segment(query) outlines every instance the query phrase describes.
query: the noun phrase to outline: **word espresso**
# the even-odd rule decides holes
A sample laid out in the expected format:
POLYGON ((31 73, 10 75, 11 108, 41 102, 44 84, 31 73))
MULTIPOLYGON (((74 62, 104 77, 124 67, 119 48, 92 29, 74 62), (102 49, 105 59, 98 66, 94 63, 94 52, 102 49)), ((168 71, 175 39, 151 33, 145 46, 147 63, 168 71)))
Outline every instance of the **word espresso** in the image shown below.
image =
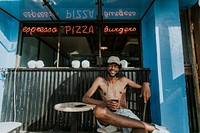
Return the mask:
POLYGON ((23 26, 22 32, 26 33, 27 34, 33 35, 34 34, 41 34, 54 33, 58 33, 58 29, 55 27, 38 27, 40 26, 36 27, 29 27, 25 26, 24 28, 23 26))
POLYGON ((44 18, 55 17, 52 12, 45 12, 47 11, 43 12, 39 12, 31 10, 30 11, 24 12, 23 11, 23 16, 26 18, 44 18))

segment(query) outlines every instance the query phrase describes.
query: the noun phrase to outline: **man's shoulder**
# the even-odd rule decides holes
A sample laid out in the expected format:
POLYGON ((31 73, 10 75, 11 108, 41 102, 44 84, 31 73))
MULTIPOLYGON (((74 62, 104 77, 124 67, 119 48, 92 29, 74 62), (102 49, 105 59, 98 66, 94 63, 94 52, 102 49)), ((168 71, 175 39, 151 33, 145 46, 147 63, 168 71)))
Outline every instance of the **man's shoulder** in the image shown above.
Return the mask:
POLYGON ((128 80, 128 78, 124 76, 119 78, 121 80, 128 80))
POLYGON ((105 78, 103 77, 99 76, 95 79, 98 80, 105 80, 105 78))
POLYGON ((105 78, 104 78, 100 76, 98 76, 95 81, 97 83, 100 85, 101 85, 101 84, 106 82, 105 78))
POLYGON ((127 83, 131 81, 129 78, 125 77, 121 77, 119 80, 124 83, 127 83))

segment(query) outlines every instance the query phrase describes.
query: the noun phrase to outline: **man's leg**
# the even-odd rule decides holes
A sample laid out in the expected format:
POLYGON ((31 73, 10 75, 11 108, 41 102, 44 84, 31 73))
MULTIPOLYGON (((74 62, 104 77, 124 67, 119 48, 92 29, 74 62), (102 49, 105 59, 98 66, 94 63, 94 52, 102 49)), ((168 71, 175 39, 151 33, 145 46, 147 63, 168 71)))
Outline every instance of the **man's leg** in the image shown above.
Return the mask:
POLYGON ((94 114, 97 119, 102 123, 105 125, 112 125, 120 127, 127 127, 137 129, 141 129, 149 131, 153 131, 155 128, 155 127, 147 123, 143 122, 139 120, 134 119, 126 117, 121 115, 115 114, 112 112, 106 107, 101 106, 97 106, 94 110, 94 114))

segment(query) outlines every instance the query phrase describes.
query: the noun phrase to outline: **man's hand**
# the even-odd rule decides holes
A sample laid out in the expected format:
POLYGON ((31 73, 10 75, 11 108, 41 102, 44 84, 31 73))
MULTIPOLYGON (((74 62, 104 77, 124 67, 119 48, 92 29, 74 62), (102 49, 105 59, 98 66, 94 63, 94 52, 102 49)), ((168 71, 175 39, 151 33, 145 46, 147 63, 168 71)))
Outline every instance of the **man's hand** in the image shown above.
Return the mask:
POLYGON ((147 101, 148 101, 151 95, 149 84, 148 82, 144 82, 142 88, 140 97, 141 96, 142 97, 143 96, 145 104, 147 101))
POLYGON ((119 102, 114 101, 112 100, 108 100, 107 103, 107 108, 112 111, 116 111, 119 107, 119 102))

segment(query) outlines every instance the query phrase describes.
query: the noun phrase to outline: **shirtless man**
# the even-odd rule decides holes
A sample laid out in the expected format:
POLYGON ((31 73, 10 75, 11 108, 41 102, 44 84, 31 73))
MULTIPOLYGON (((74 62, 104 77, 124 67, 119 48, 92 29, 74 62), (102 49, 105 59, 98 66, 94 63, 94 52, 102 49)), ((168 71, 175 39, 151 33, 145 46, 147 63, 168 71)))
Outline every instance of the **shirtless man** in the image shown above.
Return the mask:
POLYGON ((108 132, 112 132, 116 131, 120 127, 121 127, 124 133, 148 133, 148 131, 154 133, 169 133, 169 131, 164 127, 147 123, 142 121, 130 110, 126 108, 126 102, 125 95, 127 86, 138 89, 141 89, 142 94, 145 102, 148 101, 151 94, 150 93, 149 83, 144 81, 143 86, 142 86, 127 78, 123 76, 121 77, 119 76, 120 64, 120 60, 119 58, 115 56, 111 56, 108 60, 108 64, 107 68, 108 74, 106 78, 101 77, 97 77, 96 79, 89 90, 87 91, 83 97, 83 102, 90 104, 95 104, 96 106, 94 110, 94 114, 97 120, 98 125, 102 128, 106 130, 108 132), (101 94, 102 100, 97 100, 92 98, 92 95, 98 90, 99 90, 98 88, 100 88, 100 94, 101 94), (112 98, 116 98, 120 101, 117 102, 112 100, 112 98))

